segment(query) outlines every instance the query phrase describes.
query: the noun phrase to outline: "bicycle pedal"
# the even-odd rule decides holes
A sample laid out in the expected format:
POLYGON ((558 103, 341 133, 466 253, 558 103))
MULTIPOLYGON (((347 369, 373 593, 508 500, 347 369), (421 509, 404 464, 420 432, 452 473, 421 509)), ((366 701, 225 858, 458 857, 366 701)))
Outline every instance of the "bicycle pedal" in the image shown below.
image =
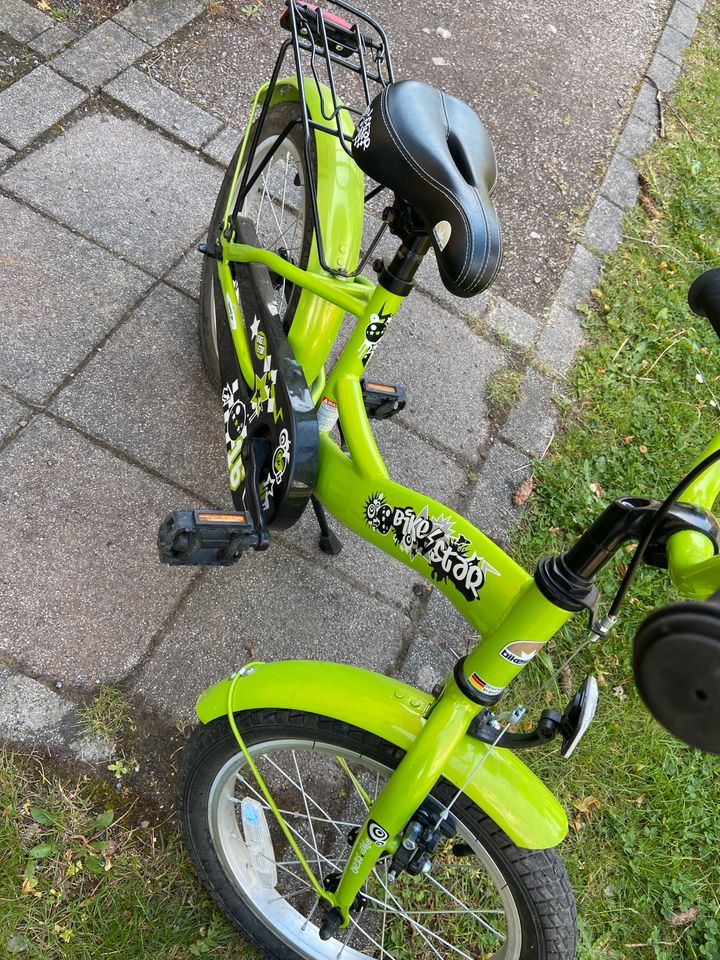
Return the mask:
POLYGON ((406 391, 405 387, 361 380, 361 386, 364 405, 369 419, 380 420, 388 419, 404 409, 406 405, 406 391))
POLYGON ((266 530, 258 532, 254 527, 248 514, 235 512, 225 513, 201 510, 177 510, 168 515, 160 526, 158 534, 158 549, 161 562, 173 565, 229 565, 235 563, 246 549, 264 549, 268 544, 268 535, 266 530))

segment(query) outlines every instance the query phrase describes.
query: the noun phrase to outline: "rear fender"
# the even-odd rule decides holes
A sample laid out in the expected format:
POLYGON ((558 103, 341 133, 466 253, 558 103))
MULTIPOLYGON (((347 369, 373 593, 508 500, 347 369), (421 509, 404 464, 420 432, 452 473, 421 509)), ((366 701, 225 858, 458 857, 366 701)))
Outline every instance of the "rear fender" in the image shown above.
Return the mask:
MULTIPOLYGON (((317 130, 314 135, 318 165, 317 204, 325 261, 331 268, 350 273, 356 269, 361 244, 364 213, 364 176, 353 160, 346 152, 337 136, 317 130)), ((312 383, 321 371, 339 331, 344 314, 342 309, 305 290, 301 296, 288 339, 296 358, 303 368, 308 383, 312 383)), ((329 126, 333 125, 326 119, 333 113, 331 92, 326 85, 317 83, 311 78, 304 78, 303 89, 310 119, 329 126)), ((296 76, 277 80, 270 103, 300 102, 300 93, 296 76)), ((354 125, 347 110, 340 110, 335 123, 340 123, 347 139, 352 136, 354 125)), ((321 272, 316 241, 314 238, 307 268, 314 272, 321 272)), ((268 88, 267 84, 258 91, 258 102, 263 102, 268 88)))
MULTIPOLYGON (((249 664, 235 688, 233 712, 262 708, 286 708, 324 715, 352 724, 369 731, 405 750, 412 744, 424 723, 423 714, 433 700, 429 695, 395 679, 358 668, 329 662, 299 660, 249 664)), ((557 845, 568 831, 565 811, 547 787, 510 751, 496 747, 476 775, 466 782, 490 747, 466 735, 442 775, 460 789, 496 822, 519 847, 542 849, 557 845)), ((227 714, 230 679, 226 679, 205 690, 196 704, 197 716, 204 724, 227 714)))

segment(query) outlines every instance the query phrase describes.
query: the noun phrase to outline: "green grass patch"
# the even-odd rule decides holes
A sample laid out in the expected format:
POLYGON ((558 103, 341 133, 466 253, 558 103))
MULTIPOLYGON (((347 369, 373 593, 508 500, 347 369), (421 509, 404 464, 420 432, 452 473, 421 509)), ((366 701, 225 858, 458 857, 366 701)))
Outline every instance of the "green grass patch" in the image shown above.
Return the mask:
POLYGON ((522 372, 511 369, 504 369, 493 375, 489 380, 486 387, 486 398, 494 415, 499 415, 508 411, 511 406, 520 398, 524 376, 522 372))
POLYGON ((156 830, 147 824, 136 827, 137 817, 132 807, 121 814, 107 799, 112 793, 85 779, 75 781, 46 774, 37 758, 21 758, 0 752, 0 847, 3 852, 3 866, 0 872, 0 957, 51 960, 97 960, 117 957, 126 960, 161 960, 204 956, 229 960, 254 956, 205 897, 185 857, 180 840, 173 831, 156 830))
MULTIPOLYGON (((575 372, 572 404, 565 416, 566 428, 550 456, 535 466, 536 490, 515 544, 519 559, 531 570, 538 557, 565 548, 614 497, 629 493, 663 499, 717 431, 720 396, 719 344, 708 322, 692 315, 686 305, 687 288, 701 270, 720 264, 720 9, 710 6, 677 93, 666 110, 668 139, 657 143, 641 162, 642 202, 626 218, 623 244, 608 260, 585 321, 592 346, 585 350, 575 372)), ((565 697, 592 670, 600 675, 602 687, 598 717, 576 755, 567 763, 550 752, 534 756, 533 765, 566 803, 573 821, 564 853, 578 896, 582 928, 581 958, 720 959, 720 790, 717 761, 674 741, 645 712, 632 681, 631 652, 635 630, 650 611, 677 597, 663 571, 646 570, 633 583, 620 624, 610 639, 587 649, 564 675, 555 697, 565 697)), ((555 667, 588 632, 580 616, 577 623, 547 649, 555 667)), ((630 554, 629 549, 603 577, 601 585, 608 604, 630 554)), ((547 672, 548 662, 537 661, 525 685, 547 672)))

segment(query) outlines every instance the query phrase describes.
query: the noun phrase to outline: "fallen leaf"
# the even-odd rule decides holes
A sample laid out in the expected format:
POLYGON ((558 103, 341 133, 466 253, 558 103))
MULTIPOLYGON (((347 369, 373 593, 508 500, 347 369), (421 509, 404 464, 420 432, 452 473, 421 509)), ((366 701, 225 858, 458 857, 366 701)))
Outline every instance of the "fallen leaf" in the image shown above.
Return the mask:
POLYGON ((51 5, 45 0, 37 0, 37 5, 38 9, 46 11, 51 11, 52 9, 51 5))
POLYGON ((594 481, 590 483, 590 490, 596 497, 600 498, 604 497, 606 492, 604 488, 597 482, 594 481))
POLYGON ((669 922, 672 927, 680 927, 687 926, 693 922, 698 916, 698 907, 692 906, 687 911, 676 913, 671 917, 669 922))
POLYGON ((635 435, 629 434, 624 437, 624 443, 627 444, 631 442, 635 439, 635 435))
POLYGON ((521 506, 525 504, 533 492, 534 490, 534 477, 531 476, 520 483, 520 484, 513 493, 511 500, 513 506, 521 506))
POLYGON ((648 448, 646 445, 642 444, 638 447, 640 453, 645 454, 648 452, 648 448))
POLYGON ((621 683, 613 687, 613 695, 622 702, 627 701, 627 696, 621 683))
POLYGON ((561 689, 568 697, 573 691, 573 676, 571 667, 567 665, 561 670, 559 680, 561 689))
POLYGON ((593 795, 589 795, 582 800, 572 800, 572 806, 581 813, 588 813, 594 806, 600 806, 600 800, 593 795))

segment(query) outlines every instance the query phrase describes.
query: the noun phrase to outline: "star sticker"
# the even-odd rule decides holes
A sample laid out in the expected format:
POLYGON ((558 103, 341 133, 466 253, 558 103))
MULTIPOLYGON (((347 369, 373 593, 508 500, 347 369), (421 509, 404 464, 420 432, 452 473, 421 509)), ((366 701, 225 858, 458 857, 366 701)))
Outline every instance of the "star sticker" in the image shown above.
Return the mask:
POLYGON ((253 322, 251 325, 251 335, 252 341, 256 339, 259 328, 260 322, 259 318, 256 315, 253 322))

